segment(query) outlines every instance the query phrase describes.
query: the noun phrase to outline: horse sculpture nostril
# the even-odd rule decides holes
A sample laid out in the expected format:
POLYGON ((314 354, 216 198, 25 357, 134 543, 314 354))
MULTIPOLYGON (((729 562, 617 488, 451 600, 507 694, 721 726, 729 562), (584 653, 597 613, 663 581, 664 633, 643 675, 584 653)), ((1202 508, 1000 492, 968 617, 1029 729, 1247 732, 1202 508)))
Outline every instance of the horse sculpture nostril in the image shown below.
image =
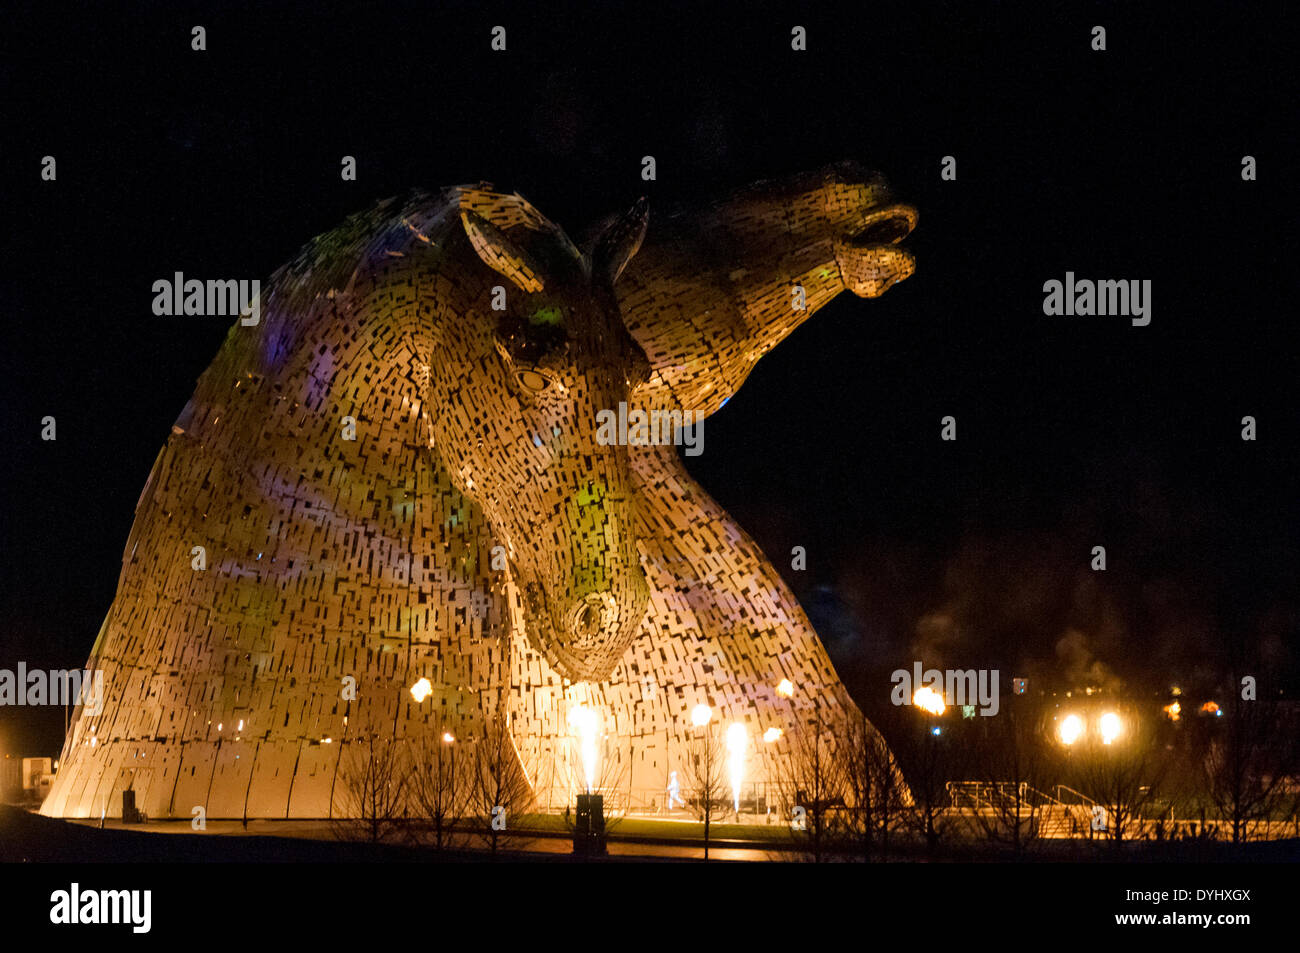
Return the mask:
POLYGON ((616 604, 612 594, 605 592, 588 594, 578 604, 570 617, 572 634, 580 642, 588 642, 596 638, 613 622, 616 615, 616 604))
POLYGON ((861 233, 854 236, 855 241, 861 244, 894 244, 906 237, 912 229, 910 223, 903 219, 886 219, 870 226, 861 233))

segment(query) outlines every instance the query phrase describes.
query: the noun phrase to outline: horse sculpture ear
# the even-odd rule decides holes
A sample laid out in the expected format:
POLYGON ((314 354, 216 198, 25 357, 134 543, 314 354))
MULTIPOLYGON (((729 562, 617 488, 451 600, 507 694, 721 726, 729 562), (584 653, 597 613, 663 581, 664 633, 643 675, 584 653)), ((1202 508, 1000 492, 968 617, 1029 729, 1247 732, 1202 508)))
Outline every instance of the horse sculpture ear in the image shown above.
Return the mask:
POLYGON ((592 274, 602 276, 612 285, 616 282, 628 263, 640 248, 648 225, 649 205, 648 198, 642 197, 630 209, 607 226, 596 241, 592 254, 592 274))
POLYGON ((483 262, 494 270, 508 278, 520 289, 529 293, 536 293, 543 290, 542 270, 531 255, 523 248, 514 242, 502 231, 490 222, 470 209, 461 209, 461 218, 464 229, 475 251, 483 262))

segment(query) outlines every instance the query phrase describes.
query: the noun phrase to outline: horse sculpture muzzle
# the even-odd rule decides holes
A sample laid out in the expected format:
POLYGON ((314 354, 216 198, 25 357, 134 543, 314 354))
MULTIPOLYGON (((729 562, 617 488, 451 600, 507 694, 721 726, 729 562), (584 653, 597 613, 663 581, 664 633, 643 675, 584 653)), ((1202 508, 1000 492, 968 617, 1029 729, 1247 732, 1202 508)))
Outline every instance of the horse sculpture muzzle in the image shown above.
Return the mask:
POLYGON ((570 555, 560 572, 546 584, 534 581, 524 585, 529 641, 559 671, 573 681, 599 681, 609 676, 633 639, 646 612, 649 590, 630 530, 630 502, 625 498, 617 501, 603 500, 590 502, 579 510, 580 518, 565 527, 570 555), (595 533, 588 532, 592 526, 599 527, 595 533))

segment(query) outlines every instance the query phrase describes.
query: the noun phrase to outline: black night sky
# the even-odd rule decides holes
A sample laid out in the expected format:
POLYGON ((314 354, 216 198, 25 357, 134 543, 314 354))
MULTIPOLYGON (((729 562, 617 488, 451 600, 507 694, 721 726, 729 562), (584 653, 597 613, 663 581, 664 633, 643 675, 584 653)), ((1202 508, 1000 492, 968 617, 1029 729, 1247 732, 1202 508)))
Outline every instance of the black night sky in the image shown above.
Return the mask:
MULTIPOLYGON (((916 275, 873 302, 842 295, 766 358, 731 403, 706 423, 705 455, 687 461, 699 480, 755 537, 801 598, 854 694, 867 705, 889 692, 888 670, 912 665, 1002 667, 1064 688, 1103 683, 1149 694, 1182 679, 1212 684, 1223 664, 1240 660, 1294 695, 1300 618, 1296 390, 1295 104, 1276 84, 1292 67, 1276 17, 1243 10, 1207 22, 1099 3, 1064 14, 950 3, 909 15, 901 6, 745 6, 715 13, 662 3, 645 13, 547 3, 543 12, 440 3, 368 5, 333 13, 309 4, 199 6, 164 3, 47 18, 44 5, 20 4, 0 38, 5 125, 3 298, 8 326, 0 385, 8 436, 0 468, 0 668, 82 666, 113 596, 135 504, 159 448, 227 331, 229 319, 153 316, 151 282, 174 273, 265 278, 309 239, 381 197, 483 179, 520 192, 571 233, 644 194, 664 206, 850 157, 882 171, 919 213, 916 275), (1152 324, 1140 329, 1123 317, 1045 317, 1042 284, 1065 275, 1153 281, 1152 324), (1088 49, 1094 22, 1108 26, 1108 51, 1088 49), (790 51, 791 25, 807 26, 809 51, 790 51), (507 26, 508 53, 489 51, 489 30, 507 26), (957 443, 939 440, 941 416, 958 418, 957 443), (41 156, 57 157, 58 182, 40 181, 41 156), (357 157, 358 182, 340 181, 341 156, 357 157), (1241 181, 1242 155, 1258 158, 1259 181, 1241 181), (190 51, 192 25, 207 27, 208 51, 190 51), (640 181, 640 158, 657 157, 658 181, 640 181), (942 156, 957 157, 958 181, 940 181, 942 156), (792 546, 807 547, 808 571, 790 571, 792 546), (1107 547, 1108 571, 1089 570, 1094 545, 1107 547), (1242 416, 1258 418, 1258 441, 1240 439, 1242 416), (57 442, 40 440, 42 416, 58 419, 57 442)), ((42 711, 50 750, 59 744, 61 716, 42 711)))

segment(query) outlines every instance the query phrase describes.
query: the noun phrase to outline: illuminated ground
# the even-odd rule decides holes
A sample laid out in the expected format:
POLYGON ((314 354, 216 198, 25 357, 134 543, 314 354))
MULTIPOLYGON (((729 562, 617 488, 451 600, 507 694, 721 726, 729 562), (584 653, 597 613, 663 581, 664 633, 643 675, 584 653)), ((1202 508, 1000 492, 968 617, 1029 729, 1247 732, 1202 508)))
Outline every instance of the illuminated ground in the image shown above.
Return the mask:
MULTIPOLYGON (((127 825, 109 821, 100 830, 98 822, 49 819, 12 807, 0 807, 0 862, 337 862, 384 861, 388 862, 481 861, 491 858, 478 838, 468 848, 438 853, 427 847, 340 842, 329 822, 252 820, 246 827, 239 821, 210 821, 204 833, 193 832, 185 821, 127 825)), ((1220 843, 1128 844, 1119 859, 1104 846, 1075 840, 1043 844, 1029 859, 1051 862, 1108 861, 1223 861, 1300 862, 1300 839, 1236 846, 1220 843)), ((702 824, 627 818, 610 826, 609 860, 688 861, 703 859, 702 824)), ((710 833, 710 861, 786 861, 807 859, 781 828, 755 825, 714 824, 710 833)), ((571 846, 563 818, 534 816, 520 820, 529 828, 504 840, 500 856, 516 860, 557 861, 571 857, 571 846)), ((983 845, 946 845, 930 856, 916 845, 897 843, 891 861, 1002 861, 1010 858, 983 845)))

